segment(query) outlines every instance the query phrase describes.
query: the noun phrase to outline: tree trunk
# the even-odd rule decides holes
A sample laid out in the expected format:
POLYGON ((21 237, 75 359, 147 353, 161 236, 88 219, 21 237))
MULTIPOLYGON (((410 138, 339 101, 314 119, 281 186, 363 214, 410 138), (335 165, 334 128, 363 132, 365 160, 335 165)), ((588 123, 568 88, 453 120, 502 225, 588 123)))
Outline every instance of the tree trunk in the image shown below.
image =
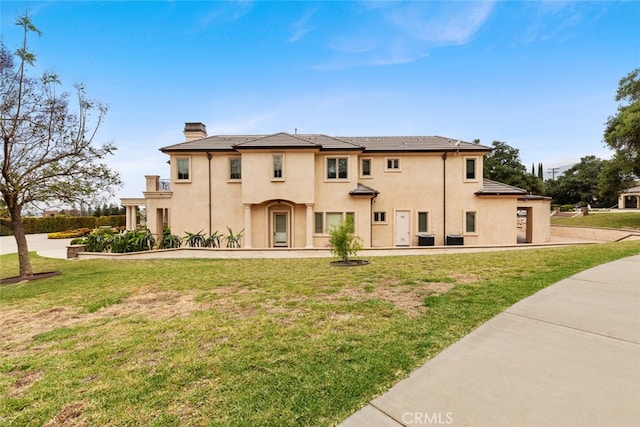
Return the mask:
POLYGON ((27 241, 21 216, 20 208, 11 207, 10 211, 11 217, 11 226, 16 242, 18 251, 20 274, 21 277, 32 276, 33 272, 32 266, 30 260, 27 241))

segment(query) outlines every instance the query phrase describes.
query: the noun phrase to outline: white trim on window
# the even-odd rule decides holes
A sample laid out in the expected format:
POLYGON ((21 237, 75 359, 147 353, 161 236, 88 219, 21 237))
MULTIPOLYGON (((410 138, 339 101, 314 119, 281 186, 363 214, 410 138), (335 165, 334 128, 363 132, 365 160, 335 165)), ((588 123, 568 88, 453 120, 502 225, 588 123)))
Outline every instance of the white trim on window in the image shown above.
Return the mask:
POLYGON ((327 212, 314 212, 314 235, 326 235, 330 234, 330 228, 335 225, 337 225, 343 221, 350 217, 353 218, 354 229, 356 228, 355 213, 350 211, 348 212, 329 211, 327 212), (321 228, 321 231, 318 230, 321 228))
POLYGON ((418 211, 417 214, 417 221, 416 221, 418 229, 417 231, 420 233, 429 233, 430 226, 429 225, 429 216, 430 216, 428 211, 418 211))
POLYGON ((375 211, 374 213, 373 211, 373 216, 372 220, 374 224, 386 224, 387 222, 386 211, 375 211))
POLYGON ((349 178, 349 156, 325 156, 325 181, 347 181, 349 178))
POLYGON ((372 169, 373 159, 369 157, 365 158, 360 158, 360 162, 359 177, 362 178, 372 178, 372 169))
POLYGON ((175 158, 176 162, 175 173, 175 183, 184 183, 191 182, 192 177, 191 156, 180 156, 175 158))
POLYGON ((476 182, 479 180, 478 167, 479 163, 477 157, 463 157, 463 180, 466 182, 476 182))
POLYGON ((478 216, 477 211, 466 211, 464 215, 464 226, 465 234, 469 235, 473 235, 478 234, 478 216))
POLYGON ((240 182, 242 178, 242 167, 241 156, 229 156, 228 167, 229 165, 229 171, 228 178, 229 176, 229 181, 234 182, 240 182))
POLYGON ((388 172, 399 172, 401 171, 400 166, 400 158, 396 157, 385 157, 385 171, 388 172))
POLYGON ((271 181, 285 181, 285 155, 281 153, 277 153, 272 155, 272 170, 271 181))

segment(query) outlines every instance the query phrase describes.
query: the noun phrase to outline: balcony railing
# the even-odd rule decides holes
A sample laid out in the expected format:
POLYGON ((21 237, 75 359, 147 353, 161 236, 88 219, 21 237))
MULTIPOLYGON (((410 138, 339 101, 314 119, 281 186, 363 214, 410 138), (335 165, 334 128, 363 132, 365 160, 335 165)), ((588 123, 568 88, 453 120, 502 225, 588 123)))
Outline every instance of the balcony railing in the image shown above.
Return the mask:
POLYGON ((171 191, 171 181, 168 179, 159 179, 157 182, 157 191, 171 191))

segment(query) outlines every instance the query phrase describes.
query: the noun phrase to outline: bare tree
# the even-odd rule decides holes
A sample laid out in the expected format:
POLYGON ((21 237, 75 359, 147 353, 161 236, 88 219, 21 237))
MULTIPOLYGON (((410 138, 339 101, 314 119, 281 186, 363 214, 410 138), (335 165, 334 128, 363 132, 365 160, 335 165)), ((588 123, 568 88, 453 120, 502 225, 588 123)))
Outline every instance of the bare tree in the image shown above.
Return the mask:
POLYGON ((26 13, 15 21, 22 28, 23 34, 21 45, 13 55, 7 51, 4 45, 0 45, 0 136, 2 140, 0 189, 9 217, 0 219, 0 223, 12 231, 17 243, 21 277, 28 277, 33 275, 22 218, 23 207, 38 203, 76 203, 89 200, 97 194, 107 192, 120 184, 120 176, 100 161, 117 150, 112 144, 94 145, 94 138, 105 117, 108 108, 100 102, 89 99, 82 84, 75 85, 77 106, 72 108, 69 92, 59 91, 61 83, 57 74, 45 73, 38 77, 28 76, 27 69, 35 64, 35 55, 27 49, 30 34, 42 35, 26 13))

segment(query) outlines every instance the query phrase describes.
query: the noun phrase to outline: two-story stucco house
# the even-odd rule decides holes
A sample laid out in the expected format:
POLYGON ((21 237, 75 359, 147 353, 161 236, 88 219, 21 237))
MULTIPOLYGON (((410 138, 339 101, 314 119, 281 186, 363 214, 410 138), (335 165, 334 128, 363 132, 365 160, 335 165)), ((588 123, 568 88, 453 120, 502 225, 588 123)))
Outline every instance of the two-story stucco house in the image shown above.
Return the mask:
POLYGON ((174 234, 226 231, 228 227, 237 232, 243 229, 242 248, 324 248, 328 246, 329 230, 345 218, 352 217, 363 247, 415 246, 433 240, 419 238, 420 232, 432 235, 434 244, 494 245, 515 244, 518 240, 518 212, 526 212, 527 224, 524 241, 535 243, 548 241, 550 236, 549 214, 550 202, 548 198, 527 195, 522 189, 483 179, 483 157, 492 149, 482 145, 432 136, 384 137, 332 137, 320 134, 229 135, 208 136, 202 123, 187 123, 184 130, 186 142, 161 148, 169 157, 171 180, 161 180, 159 176, 148 176, 143 199, 122 199, 122 204, 127 207, 129 228, 135 227, 134 205, 146 205, 147 228, 160 235, 164 226, 169 226, 174 234))

